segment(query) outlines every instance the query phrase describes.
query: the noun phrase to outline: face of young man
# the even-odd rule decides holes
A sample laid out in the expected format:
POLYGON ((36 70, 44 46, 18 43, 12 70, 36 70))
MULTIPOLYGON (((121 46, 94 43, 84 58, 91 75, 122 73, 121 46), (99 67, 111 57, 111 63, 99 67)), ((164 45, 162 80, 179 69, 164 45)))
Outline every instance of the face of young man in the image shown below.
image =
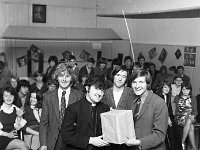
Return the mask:
POLYGON ((74 67, 76 63, 76 60, 75 59, 71 59, 69 62, 70 66, 74 67))
POLYGON ((163 90, 164 95, 165 94, 168 94, 170 90, 170 87, 168 85, 164 85, 162 90, 163 90))
POLYGON ((102 98, 104 94, 104 91, 95 87, 93 84, 91 87, 86 87, 87 93, 86 97, 88 101, 89 101, 94 104, 98 103, 102 98))
POLYGON ((90 69, 93 67, 93 63, 89 62, 87 62, 87 66, 89 70, 90 69))
POLYGON ((127 71, 124 71, 122 70, 118 72, 114 77, 114 86, 118 88, 120 88, 124 86, 127 78, 127 71))
POLYGON ((181 86, 181 85, 183 82, 181 78, 176 78, 174 81, 174 82, 177 86, 181 86))
POLYGON ((62 72, 58 77, 58 79, 59 87, 62 89, 67 89, 71 84, 72 76, 66 71, 62 72))
POLYGON ((27 95, 29 91, 29 88, 25 86, 21 86, 20 91, 23 95, 27 95))
POLYGON ((184 70, 181 68, 177 70, 177 74, 182 75, 184 74, 184 70))
POLYGON ((147 86, 149 85, 147 85, 145 76, 141 76, 143 77, 139 77, 135 79, 132 83, 132 87, 134 92, 137 96, 141 96, 145 94, 147 91, 147 86))
POLYGON ((132 64, 131 60, 129 59, 125 61, 125 66, 128 68, 130 68, 132 64))

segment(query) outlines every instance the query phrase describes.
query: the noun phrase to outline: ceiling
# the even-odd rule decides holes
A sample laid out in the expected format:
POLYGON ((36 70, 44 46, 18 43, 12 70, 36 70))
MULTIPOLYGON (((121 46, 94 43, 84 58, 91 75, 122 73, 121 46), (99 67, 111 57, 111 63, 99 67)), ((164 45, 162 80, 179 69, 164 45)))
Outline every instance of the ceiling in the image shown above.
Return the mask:
POLYGON ((124 16, 125 15, 126 18, 135 19, 159 19, 164 18, 162 19, 169 18, 196 18, 200 17, 200 1, 198 0, 189 0, 191 1, 185 0, 176 0, 178 1, 170 0, 105 0, 104 5, 103 4, 98 7, 98 11, 97 16, 100 17, 112 17, 123 18, 124 16))

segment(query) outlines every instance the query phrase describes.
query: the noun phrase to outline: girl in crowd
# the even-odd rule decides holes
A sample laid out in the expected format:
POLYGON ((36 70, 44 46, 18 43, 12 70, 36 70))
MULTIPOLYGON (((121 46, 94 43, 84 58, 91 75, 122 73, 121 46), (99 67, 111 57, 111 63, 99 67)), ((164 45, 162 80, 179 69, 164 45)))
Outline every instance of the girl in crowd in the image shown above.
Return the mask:
MULTIPOLYGON (((2 92, 3 92, 3 95, 0 107, 0 142, 1 140, 0 149, 3 150, 10 150, 14 149, 23 150, 27 150, 27 148, 25 144, 22 140, 18 139, 19 137, 17 133, 17 131, 18 131, 23 128, 27 121, 22 118, 24 111, 15 106, 13 103, 16 99, 17 98, 15 89, 12 87, 5 87, 2 92)), ((33 131, 29 128, 27 128, 26 130, 27 132, 31 132, 33 131)))
POLYGON ((48 89, 46 83, 45 84, 43 80, 44 76, 43 73, 42 73, 38 71, 37 70, 34 74, 34 76, 36 80, 36 82, 32 84, 31 83, 30 92, 39 90, 43 95, 46 91, 47 92, 48 89))
POLYGON ((12 75, 8 83, 9 86, 12 86, 17 92, 19 89, 19 83, 20 81, 18 76, 14 75, 12 75))
POLYGON ((29 143, 31 143, 33 144, 34 141, 34 147, 35 145, 38 149, 40 145, 39 140, 39 136, 35 137, 38 139, 33 141, 32 140, 33 135, 39 135, 39 125, 41 116, 42 106, 42 101, 43 97, 41 93, 38 91, 34 91, 32 92, 31 92, 29 97, 30 97, 28 101, 27 102, 28 105, 24 107, 25 112, 23 116, 23 117, 27 122, 25 128, 28 127, 34 130, 36 134, 28 134, 28 136, 25 132, 24 139, 26 143, 29 147, 33 146, 29 143))
POLYGON ((171 103, 171 85, 169 81, 165 80, 159 85, 158 91, 156 93, 165 100, 166 105, 167 104, 169 116, 168 119, 168 124, 167 135, 165 141, 167 148, 167 150, 174 150, 174 140, 173 129, 172 125, 174 124, 174 119, 171 103))
MULTIPOLYGON (((184 129, 177 130, 179 131, 179 135, 183 135, 179 138, 182 138, 182 148, 185 149, 185 141, 188 135, 193 150, 196 150, 195 140, 194 133, 194 127, 193 123, 195 122, 195 115, 197 114, 196 105, 196 100, 192 98, 192 88, 190 83, 183 83, 181 86, 181 91, 179 95, 175 97, 174 102, 175 102, 177 106, 176 108, 175 121, 177 125, 183 128, 184 129)), ((178 138, 177 136, 176 138, 178 138)))

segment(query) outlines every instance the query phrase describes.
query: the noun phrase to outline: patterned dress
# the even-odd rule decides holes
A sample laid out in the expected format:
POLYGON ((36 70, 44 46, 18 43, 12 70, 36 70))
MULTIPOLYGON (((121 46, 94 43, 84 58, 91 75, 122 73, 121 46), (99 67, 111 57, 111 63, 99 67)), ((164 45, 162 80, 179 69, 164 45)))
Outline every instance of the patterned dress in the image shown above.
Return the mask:
POLYGON ((184 100, 181 96, 177 104, 177 112, 175 116, 175 120, 178 125, 180 126, 184 126, 187 119, 187 118, 191 116, 192 110, 191 98, 189 97, 188 97, 185 99, 184 100))

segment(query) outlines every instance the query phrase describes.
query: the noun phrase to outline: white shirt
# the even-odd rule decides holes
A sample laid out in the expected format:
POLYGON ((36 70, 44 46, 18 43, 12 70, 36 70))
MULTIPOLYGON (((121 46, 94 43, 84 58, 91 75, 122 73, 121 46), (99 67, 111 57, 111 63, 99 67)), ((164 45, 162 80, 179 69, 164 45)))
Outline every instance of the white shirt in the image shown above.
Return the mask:
MULTIPOLYGON (((70 95, 71 88, 70 87, 65 90, 66 92, 65 97, 66 103, 66 107, 67 109, 69 98, 69 93, 70 95)), ((61 99, 63 90, 60 88, 58 88, 58 92, 59 106, 59 110, 61 110, 61 99)))
POLYGON ((118 104, 122 94, 124 90, 117 91, 113 90, 113 94, 115 103, 116 108, 118 104))

